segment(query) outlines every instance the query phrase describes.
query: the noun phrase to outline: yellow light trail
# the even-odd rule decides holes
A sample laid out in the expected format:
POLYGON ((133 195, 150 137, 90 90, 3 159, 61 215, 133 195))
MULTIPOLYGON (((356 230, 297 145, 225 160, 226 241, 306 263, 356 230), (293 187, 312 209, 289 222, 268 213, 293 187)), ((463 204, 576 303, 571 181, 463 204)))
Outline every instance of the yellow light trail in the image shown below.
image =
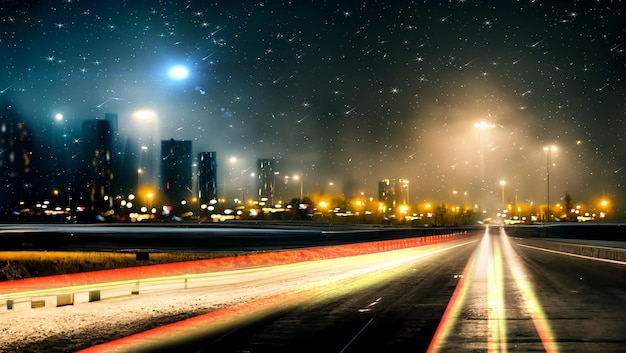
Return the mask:
POLYGON ((504 296, 504 283, 502 255, 497 242, 493 241, 489 241, 490 249, 488 256, 488 332, 487 338, 488 340, 488 352, 498 353, 507 351, 506 328, 506 315, 504 309, 505 305, 504 296))
POLYGON ((522 296, 524 303, 543 346, 547 353, 558 353, 559 349, 550 325, 547 319, 542 307, 537 298, 532 286, 524 269, 519 262, 518 256, 513 249, 507 236, 503 228, 501 229, 500 236, 501 241, 507 260, 509 268, 513 274, 513 278, 515 279, 515 283, 522 296))
MULTIPOLYGON (((474 252, 468 261, 446 308, 429 346, 426 353, 435 353, 440 352, 457 320, 464 303, 475 273, 475 269, 479 256, 474 252)), ((488 239, 488 228, 487 228, 480 245, 479 249, 483 249, 488 239)))
MULTIPOLYGON (((462 279, 458 283, 439 324, 427 351, 429 353, 434 353, 443 351, 451 331, 456 325, 472 282, 476 277, 477 271, 487 270, 487 351, 491 353, 503 353, 508 351, 506 316, 504 265, 506 264, 514 279, 514 283, 520 294, 523 302, 546 353, 559 353, 558 347, 549 323, 532 287, 527 275, 519 261, 519 257, 513 249, 508 238, 503 229, 497 239, 490 237, 488 227, 480 244, 470 258, 465 268, 462 279)), ((525 308, 513 308, 519 310, 525 308)))
MULTIPOLYGON (((296 287, 261 298, 241 303, 171 324, 126 337, 82 350, 81 353, 118 352, 134 352, 140 349, 147 349, 178 340, 193 338, 230 327, 235 327, 278 310, 289 308, 304 302, 319 300, 330 295, 339 295, 352 292, 361 288, 389 280, 402 274, 402 266, 426 257, 433 256, 443 252, 475 243, 472 239, 448 244, 437 244, 432 246, 412 248, 311 263, 309 265, 318 265, 322 268, 332 267, 338 269, 336 273, 296 287)), ((305 264, 289 264, 283 266, 293 269, 299 273, 304 273, 298 269, 305 264)))

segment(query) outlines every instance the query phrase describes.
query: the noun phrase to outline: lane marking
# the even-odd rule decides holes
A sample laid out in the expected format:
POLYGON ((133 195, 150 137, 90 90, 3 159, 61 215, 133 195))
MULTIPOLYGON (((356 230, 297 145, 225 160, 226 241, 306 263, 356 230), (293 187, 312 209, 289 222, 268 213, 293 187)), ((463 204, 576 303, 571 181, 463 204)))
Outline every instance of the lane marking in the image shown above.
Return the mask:
POLYGON ((617 260, 606 259, 594 257, 583 255, 565 252, 549 249, 538 247, 522 244, 517 243, 519 244, 516 245, 537 250, 554 253, 558 254, 571 256, 590 260, 594 260, 599 261, 616 264, 622 265, 626 265, 626 262, 617 260))
POLYGON ((345 352, 349 347, 357 338, 371 323, 373 320, 373 318, 371 318, 365 325, 348 343, 340 352, 341 353, 345 352))
POLYGON ((371 311, 371 308, 379 303, 382 299, 382 297, 379 297, 373 302, 369 304, 365 307, 358 310, 358 312, 367 312, 371 311))

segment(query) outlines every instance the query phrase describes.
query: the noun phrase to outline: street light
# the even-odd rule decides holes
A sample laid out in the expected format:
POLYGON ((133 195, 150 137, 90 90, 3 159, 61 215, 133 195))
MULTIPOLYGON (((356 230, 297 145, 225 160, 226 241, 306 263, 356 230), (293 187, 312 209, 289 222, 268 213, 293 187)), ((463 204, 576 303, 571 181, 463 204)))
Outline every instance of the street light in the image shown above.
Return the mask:
POLYGON ((546 153, 546 170, 547 192, 547 204, 546 221, 550 221, 550 168, 551 152, 557 150, 556 146, 552 145, 553 146, 546 146, 543 148, 546 153))
POLYGON ((303 196, 303 178, 300 177, 302 176, 296 175, 292 176, 286 176, 284 177, 285 181, 286 184, 288 180, 288 179, 299 180, 300 182, 300 199, 302 202, 303 196))
POLYGON ((302 202, 303 198, 303 177, 302 179, 299 175, 295 175, 294 174, 293 179, 301 181, 300 182, 300 199, 302 202))
POLYGON ((148 179, 150 184, 155 185, 156 183, 155 158, 154 154, 155 150, 154 142, 153 140, 155 136, 158 138, 157 127, 158 129, 158 117, 155 111, 147 109, 140 109, 132 113, 133 120, 136 125, 136 130, 140 146, 139 164, 138 168, 142 169, 142 174, 146 175, 142 178, 142 182, 146 182, 148 179))

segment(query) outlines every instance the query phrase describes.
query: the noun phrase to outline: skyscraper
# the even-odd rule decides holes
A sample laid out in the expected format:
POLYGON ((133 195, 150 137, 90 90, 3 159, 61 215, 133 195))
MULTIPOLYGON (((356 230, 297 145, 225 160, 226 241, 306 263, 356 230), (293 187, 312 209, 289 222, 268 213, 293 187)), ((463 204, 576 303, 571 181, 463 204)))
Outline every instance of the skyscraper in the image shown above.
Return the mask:
POLYGON ((405 179, 385 179, 380 181, 379 182, 379 201, 384 203, 388 209, 395 209, 395 208, 408 203, 408 199, 409 181, 405 179))
POLYGON ((128 148, 120 136, 118 128, 118 115, 113 113, 105 113, 105 120, 109 121, 112 139, 111 152, 112 158, 112 169, 114 177, 112 185, 112 190, 115 195, 122 195, 133 192, 137 192, 135 185, 136 185, 136 176, 137 170, 136 163, 131 150, 128 150, 128 148))
POLYGON ((112 183, 114 177, 112 167, 111 151, 112 145, 112 137, 110 121, 98 119, 83 121, 82 126, 81 154, 80 167, 77 169, 79 174, 77 178, 80 182, 77 186, 81 201, 91 212, 98 213, 102 213, 112 209, 113 201, 112 183))
POLYGON ((2 185, 2 192, 0 192, 0 218, 5 214, 4 208, 10 208, 15 207, 18 201, 23 200, 32 194, 32 181, 31 158, 33 143, 30 133, 25 127, 24 124, 13 117, 11 112, 7 110, 0 113, 0 182, 2 185))
POLYGON ((198 198, 200 203, 208 203, 212 200, 217 200, 217 163, 216 152, 203 152, 198 154, 198 198))
POLYGON ((268 202, 272 205, 274 204, 275 180, 275 159, 257 159, 258 174, 258 194, 259 200, 268 202))
POLYGON ((172 139, 161 141, 161 178, 160 183, 162 192, 166 202, 173 204, 179 204, 184 200, 188 201, 193 197, 192 182, 192 164, 191 157, 192 145, 191 141, 182 141, 172 139))

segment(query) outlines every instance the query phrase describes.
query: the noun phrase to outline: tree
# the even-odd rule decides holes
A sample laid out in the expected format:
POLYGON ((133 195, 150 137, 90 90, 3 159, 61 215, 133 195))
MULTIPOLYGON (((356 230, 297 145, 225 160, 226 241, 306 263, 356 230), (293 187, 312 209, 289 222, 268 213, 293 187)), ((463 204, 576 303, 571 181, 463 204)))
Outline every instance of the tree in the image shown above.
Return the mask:
POLYGON ((290 202, 291 208, 293 213, 292 215, 292 219, 297 220, 307 220, 311 219, 312 215, 312 211, 313 205, 312 201, 307 195, 303 199, 297 198, 293 198, 290 202))
POLYGON ((437 205, 434 210, 434 216, 433 221, 435 226, 445 226, 447 222, 447 220, 448 210, 444 203, 440 205, 437 205))
POLYGON ((571 195, 566 191, 563 201, 564 201, 565 212, 566 212, 568 220, 573 221, 577 220, 576 219, 576 215, 572 211, 574 207, 571 195))

